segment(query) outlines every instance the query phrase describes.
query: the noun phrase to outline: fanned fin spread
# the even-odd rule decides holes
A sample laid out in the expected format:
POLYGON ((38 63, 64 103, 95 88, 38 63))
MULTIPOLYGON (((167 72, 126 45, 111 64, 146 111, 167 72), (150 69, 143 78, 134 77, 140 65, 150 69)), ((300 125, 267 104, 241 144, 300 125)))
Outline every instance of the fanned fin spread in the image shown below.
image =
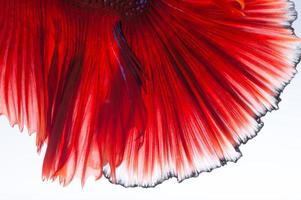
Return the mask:
POLYGON ((63 184, 68 184, 75 175, 80 175, 83 183, 90 174, 99 179, 103 174, 113 182, 128 186, 152 186, 172 176, 177 177, 179 181, 204 171, 209 171, 224 164, 228 161, 236 161, 241 155, 238 146, 255 136, 262 126, 260 119, 267 111, 277 108, 280 93, 296 72, 295 68, 300 40, 296 38, 290 26, 295 17, 292 2, 284 0, 166 0, 148 1, 148 6, 141 15, 127 18, 108 11, 104 13, 94 8, 84 8, 75 6, 67 1, 3 0, 0 19, 0 114, 6 114, 12 125, 18 124, 21 130, 26 126, 30 133, 37 132, 37 145, 39 150, 45 142, 47 146, 42 175, 47 179, 54 179, 58 177, 63 184))

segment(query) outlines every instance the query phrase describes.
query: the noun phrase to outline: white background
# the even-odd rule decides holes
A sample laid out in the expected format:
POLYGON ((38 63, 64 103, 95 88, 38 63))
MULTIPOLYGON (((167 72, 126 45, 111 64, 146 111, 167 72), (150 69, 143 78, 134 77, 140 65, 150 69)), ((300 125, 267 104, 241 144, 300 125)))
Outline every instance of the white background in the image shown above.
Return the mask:
MULTIPOLYGON (((263 119, 265 125, 257 137, 251 140, 240 148, 244 156, 236 163, 231 163, 210 173, 203 173, 197 178, 192 178, 178 184, 175 179, 168 180, 154 188, 125 188, 110 183, 104 178, 99 181, 89 180, 82 190, 78 178, 70 185, 64 188, 57 183, 42 182, 41 177, 42 160, 43 156, 36 153, 34 136, 29 137, 26 133, 19 133, 17 127, 11 129, 5 117, 0 117, 0 200, 22 199, 47 200, 62 199, 66 200, 123 199, 139 200, 156 199, 175 199, 224 200, 301 200, 301 82, 301 76, 300 72, 285 90, 281 97, 280 110, 269 113, 263 119)), ((297 35, 301 36, 301 18, 294 23, 297 35)), ((301 0, 295 0, 297 9, 301 13, 301 0)))

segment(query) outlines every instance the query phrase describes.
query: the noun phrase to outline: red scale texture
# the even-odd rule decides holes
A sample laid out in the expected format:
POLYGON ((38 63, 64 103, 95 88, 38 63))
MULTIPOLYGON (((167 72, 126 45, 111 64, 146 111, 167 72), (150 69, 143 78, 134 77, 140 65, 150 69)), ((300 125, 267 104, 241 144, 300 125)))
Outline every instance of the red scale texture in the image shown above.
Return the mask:
POLYGON ((238 146, 255 136, 262 126, 260 119, 265 113, 277 107, 279 94, 296 72, 295 66, 299 58, 297 50, 300 40, 295 36, 290 26, 295 16, 292 2, 285 0, 178 0, 129 1, 41 0, 1 0, 0 29, 0 113, 7 116, 12 126, 17 123, 22 131, 25 125, 31 133, 35 132, 38 150, 45 144, 47 145, 43 168, 43 176, 46 180, 59 178, 64 185, 69 183, 76 175, 81 177, 83 184, 88 176, 107 177, 113 182, 127 186, 153 186, 172 176, 176 177, 179 181, 223 165, 228 161, 236 161, 241 155, 238 146))
POLYGON ((102 9, 103 9, 102 13, 103 12, 107 11, 112 12, 112 11, 121 16, 126 17, 131 17, 136 16, 143 13, 148 7, 149 3, 147 3, 151 0, 93 0, 69 0, 69 3, 73 3, 74 5, 79 6, 83 8, 102 9))

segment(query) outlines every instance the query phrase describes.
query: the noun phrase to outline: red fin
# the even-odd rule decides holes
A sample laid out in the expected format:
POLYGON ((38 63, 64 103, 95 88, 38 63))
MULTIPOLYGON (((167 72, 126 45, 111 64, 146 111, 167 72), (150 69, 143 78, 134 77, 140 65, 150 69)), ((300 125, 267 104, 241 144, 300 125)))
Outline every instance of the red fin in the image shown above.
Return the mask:
POLYGON ((104 173, 111 181, 128 186, 153 186, 171 176, 177 177, 179 181, 204 171, 209 171, 224 164, 228 161, 235 161, 241 156, 238 146, 256 135, 262 125, 260 118, 268 111, 277 107, 279 94, 295 72, 297 40, 289 24, 294 20, 290 2, 282 0, 189 0, 185 1, 163 0, 150 1, 148 10, 143 10, 142 14, 127 20, 122 17, 122 28, 118 16, 109 12, 105 14, 93 8, 84 9, 59 0, 8 0, 2 2, 2 11, 0 15, 0 114, 6 114, 12 124, 19 124, 21 130, 25 124, 31 133, 36 131, 38 149, 45 142, 47 146, 43 169, 43 178, 54 179, 58 177, 63 184, 68 184, 76 174, 81 177, 83 183, 90 174, 98 178, 104 173))
POLYGON ((142 100, 143 72, 137 60, 124 40, 117 18, 113 16, 105 16, 98 14, 89 14, 81 16, 73 16, 71 12, 65 15, 71 15, 70 19, 66 16, 58 20, 55 28, 60 31, 59 40, 54 48, 52 63, 49 75, 48 84, 49 98, 47 122, 48 143, 43 168, 43 174, 45 178, 54 178, 59 177, 62 184, 68 184, 77 173, 81 176, 83 184, 88 175, 101 176, 104 164, 110 166, 114 180, 114 169, 119 166, 123 159, 126 142, 129 136, 144 132, 145 111, 144 104, 142 100))
MULTIPOLYGON (((148 121, 144 137, 144 143, 137 154, 137 143, 129 141, 123 163, 116 171, 118 181, 128 186, 138 185, 147 186, 152 186, 171 176, 176 176, 180 181, 188 177, 196 175, 203 171, 209 171, 224 164, 228 161, 236 161, 241 155, 238 146, 256 135, 262 126, 260 119, 266 112, 277 107, 279 93, 293 76, 295 72, 295 65, 297 61, 296 48, 299 41, 294 35, 289 26, 294 17, 291 3, 282 0, 270 1, 245 0, 243 6, 236 9, 242 9, 244 15, 225 14, 228 9, 219 8, 230 6, 223 4, 217 6, 215 1, 167 1, 153 1, 149 12, 134 23, 125 23, 125 36, 137 57, 145 68, 146 73, 150 78, 147 84, 147 106, 148 121)), ((228 0, 231 4, 236 2, 228 0)))
POLYGON ((43 177, 47 179, 54 179, 59 177, 61 183, 67 184, 73 179, 74 175, 79 174, 84 182, 88 175, 102 176, 103 165, 109 164, 112 171, 121 163, 128 135, 136 134, 138 138, 144 130, 145 110, 142 98, 144 80, 143 71, 137 60, 127 45, 116 16, 78 9, 60 1, 16 1, 3 1, 3 11, 0 16, 0 24, 3 30, 1 34, 0 103, 0 113, 7 115, 12 124, 19 124, 22 129, 26 125, 31 133, 37 130, 37 142, 39 148, 46 140, 47 146, 43 168, 43 177))
POLYGON ((8 115, 11 125, 18 124, 22 131, 25 124, 31 134, 37 130, 37 145, 39 149, 46 137, 45 128, 45 88, 43 59, 43 47, 41 27, 39 25, 43 17, 43 11, 40 9, 43 3, 35 0, 29 1, 12 0, 12 1, 1 1, 0 28, 1 26, 0 41, 0 114, 8 115))

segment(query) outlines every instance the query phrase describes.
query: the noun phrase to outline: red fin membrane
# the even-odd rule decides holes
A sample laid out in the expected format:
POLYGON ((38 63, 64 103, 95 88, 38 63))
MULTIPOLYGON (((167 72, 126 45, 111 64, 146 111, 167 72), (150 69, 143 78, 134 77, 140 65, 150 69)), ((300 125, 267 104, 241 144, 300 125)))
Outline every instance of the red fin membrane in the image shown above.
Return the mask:
POLYGON ((114 170, 122 161, 125 147, 128 136, 136 132, 140 134, 144 131, 145 111, 142 95, 143 75, 139 63, 128 47, 121 32, 120 24, 114 16, 105 16, 97 14, 91 14, 84 17, 80 16, 73 16, 74 23, 65 22, 66 26, 61 27, 61 38, 54 50, 53 55, 64 55, 60 59, 54 56, 51 62, 53 67, 53 74, 48 74, 53 80, 48 80, 48 91, 52 91, 52 102, 48 108, 48 144, 43 169, 43 173, 46 178, 54 178, 58 176, 64 184, 69 183, 75 173, 79 173, 84 184, 86 177, 92 174, 97 177, 102 176, 102 167, 107 164, 112 168, 112 178, 114 178, 114 170), (60 74, 56 71, 58 66, 63 70, 60 74), (100 25, 95 25, 95 21, 100 25))
POLYGON ((146 104, 148 121, 144 137, 144 142, 137 154, 138 144, 128 141, 124 162, 116 171, 118 181, 122 184, 128 186, 138 185, 143 186, 152 186, 174 175, 180 181, 188 177, 195 176, 204 171, 209 171, 224 164, 228 161, 236 161, 241 155, 238 146, 256 135, 263 125, 259 118, 268 111, 277 108, 278 96, 280 92, 296 72, 295 67, 297 61, 296 48, 299 40, 293 36, 293 31, 289 28, 290 22, 295 18, 291 3, 282 0, 274 1, 264 1, 246 0, 244 6, 238 6, 235 1, 229 1, 230 5, 218 4, 214 1, 155 1, 151 3, 151 8, 143 18, 137 19, 136 23, 125 23, 125 37, 150 78, 147 84, 148 91, 146 104), (242 16, 229 11, 240 9, 242 16))
POLYGON ((267 111, 277 108, 279 94, 295 73, 297 45, 299 41, 293 34, 290 24, 294 19, 294 12, 290 1, 278 0, 206 0, 202 1, 192 0, 183 1, 165 0, 150 1, 146 10, 139 16, 128 18, 96 8, 84 8, 75 6, 67 1, 4 0, 0 17, 0 114, 6 114, 12 125, 18 124, 21 130, 26 126, 30 133, 37 132, 37 145, 39 150, 45 142, 47 146, 43 168, 43 177, 47 179, 59 178, 62 184, 67 184, 77 175, 81 177, 83 184, 90 174, 99 179, 103 174, 113 182, 127 186, 153 186, 172 176, 176 177, 179 181, 223 165, 228 161, 236 161, 241 155, 238 146, 255 136, 262 126, 260 119, 267 111))
POLYGON ((46 70, 43 64, 44 52, 42 38, 42 28, 40 25, 43 15, 42 3, 39 1, 22 1, 14 0, 10 1, 1 1, 0 27, 0 110, 0 114, 4 114, 9 117, 10 125, 18 124, 21 131, 25 124, 30 133, 37 132, 37 145, 39 149, 42 145, 46 137, 45 126, 46 126, 45 117, 45 96, 46 89, 44 82, 45 77, 44 71, 46 70))
POLYGON ((123 152, 129 134, 136 134, 138 139, 144 131, 145 115, 144 104, 142 100, 143 84, 143 72, 141 66, 127 45, 116 17, 112 15, 105 16, 100 13, 82 11, 67 4, 53 1, 40 3, 32 1, 7 1, 4 5, 4 13, 0 22, 3 28, 1 47, 1 99, 1 113, 8 116, 12 124, 19 124, 22 129, 25 123, 31 132, 37 131, 37 142, 40 150, 41 145, 46 141, 47 145, 43 168, 43 177, 47 179, 54 179, 58 176, 63 184, 67 184, 73 179, 74 175, 79 174, 84 182, 87 176, 92 175, 98 177, 102 176, 103 165, 109 164, 112 169, 116 168, 123 159, 123 152), (37 9, 40 13, 30 12, 37 9), (14 18, 7 21, 7 16, 14 18))

